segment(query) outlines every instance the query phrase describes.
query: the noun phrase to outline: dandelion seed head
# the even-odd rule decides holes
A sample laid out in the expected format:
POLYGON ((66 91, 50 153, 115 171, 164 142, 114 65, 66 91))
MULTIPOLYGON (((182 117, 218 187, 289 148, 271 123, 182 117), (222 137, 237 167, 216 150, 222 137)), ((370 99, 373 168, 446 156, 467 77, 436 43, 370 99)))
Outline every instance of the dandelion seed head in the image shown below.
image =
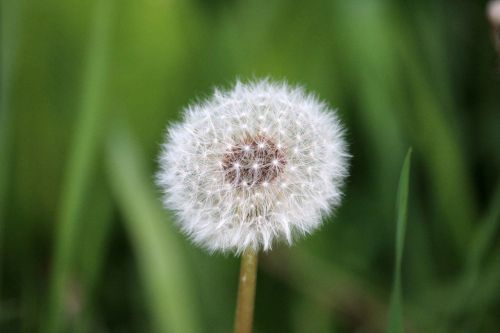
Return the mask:
POLYGON ((313 95, 307 94, 300 88, 264 80, 245 84, 238 81, 230 91, 217 90, 211 99, 185 108, 182 122, 169 126, 159 159, 160 169, 157 174, 157 183, 163 191, 164 205, 175 212, 178 225, 195 243, 211 251, 241 253, 248 248, 267 251, 277 241, 285 241, 290 244, 300 235, 311 233, 321 225, 323 219, 339 205, 342 194, 341 187, 346 176, 349 157, 341 125, 335 112, 313 95))

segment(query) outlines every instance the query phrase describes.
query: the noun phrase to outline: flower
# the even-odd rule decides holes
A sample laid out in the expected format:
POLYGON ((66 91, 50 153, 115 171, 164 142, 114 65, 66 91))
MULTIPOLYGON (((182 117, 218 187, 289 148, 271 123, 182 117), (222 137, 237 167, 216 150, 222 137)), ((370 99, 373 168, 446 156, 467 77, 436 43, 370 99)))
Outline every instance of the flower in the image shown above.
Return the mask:
POLYGON ((157 183, 164 191, 164 206, 176 212, 178 225, 195 243, 211 251, 232 252, 239 254, 248 248, 267 251, 275 241, 286 240, 290 245, 297 235, 310 233, 322 224, 322 219, 338 205, 342 196, 341 187, 346 176, 349 157, 341 125, 335 112, 314 96, 305 93, 303 89, 267 80, 245 83, 237 82, 230 91, 216 90, 212 98, 185 108, 183 120, 169 128, 159 159, 160 170, 157 174, 157 183))

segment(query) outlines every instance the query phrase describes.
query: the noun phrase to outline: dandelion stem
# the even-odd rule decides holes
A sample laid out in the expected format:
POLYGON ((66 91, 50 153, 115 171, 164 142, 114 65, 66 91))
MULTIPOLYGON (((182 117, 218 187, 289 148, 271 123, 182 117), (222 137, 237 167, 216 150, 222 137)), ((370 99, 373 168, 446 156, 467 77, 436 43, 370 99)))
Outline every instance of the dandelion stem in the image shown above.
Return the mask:
POLYGON ((257 266, 258 260, 258 255, 253 249, 248 249, 243 253, 241 260, 238 295, 237 300, 234 333, 248 333, 252 332, 254 305, 256 285, 257 266))

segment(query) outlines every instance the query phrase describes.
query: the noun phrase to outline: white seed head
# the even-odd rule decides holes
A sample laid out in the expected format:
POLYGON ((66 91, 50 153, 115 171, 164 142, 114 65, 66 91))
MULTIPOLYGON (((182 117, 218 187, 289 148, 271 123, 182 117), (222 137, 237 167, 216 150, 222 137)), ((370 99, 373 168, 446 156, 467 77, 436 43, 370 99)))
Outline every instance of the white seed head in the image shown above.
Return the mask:
POLYGON ((342 127, 334 111, 314 96, 306 93, 300 88, 264 80, 246 84, 237 82, 231 91, 216 90, 213 97, 199 104, 192 105, 185 109, 183 121, 169 127, 160 157, 160 170, 157 174, 157 182, 164 192, 164 205, 176 213, 179 226, 195 243, 211 251, 242 253, 246 248, 268 251, 276 240, 286 240, 290 245, 296 236, 309 233, 318 228, 323 220, 340 202, 342 182, 347 175, 348 155, 342 127))

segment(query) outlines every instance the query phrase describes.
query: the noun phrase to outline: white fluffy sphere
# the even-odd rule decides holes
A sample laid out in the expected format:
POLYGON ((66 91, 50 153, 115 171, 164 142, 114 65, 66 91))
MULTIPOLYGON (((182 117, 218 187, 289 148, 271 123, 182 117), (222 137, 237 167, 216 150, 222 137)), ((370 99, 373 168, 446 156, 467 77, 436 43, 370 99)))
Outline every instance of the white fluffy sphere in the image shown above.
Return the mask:
POLYGON ((347 174, 348 155, 342 127, 334 111, 314 96, 305 93, 302 89, 264 80, 246 84, 239 82, 229 91, 216 90, 213 97, 199 104, 192 105, 185 109, 183 121, 169 127, 160 157, 160 170, 157 174, 157 182, 164 192, 164 205, 176 213, 179 226, 195 243, 211 251, 233 252, 239 254, 249 247, 255 250, 269 250, 275 240, 285 240, 290 244, 297 235, 310 233, 321 225, 322 221, 340 202, 342 183, 347 174))

